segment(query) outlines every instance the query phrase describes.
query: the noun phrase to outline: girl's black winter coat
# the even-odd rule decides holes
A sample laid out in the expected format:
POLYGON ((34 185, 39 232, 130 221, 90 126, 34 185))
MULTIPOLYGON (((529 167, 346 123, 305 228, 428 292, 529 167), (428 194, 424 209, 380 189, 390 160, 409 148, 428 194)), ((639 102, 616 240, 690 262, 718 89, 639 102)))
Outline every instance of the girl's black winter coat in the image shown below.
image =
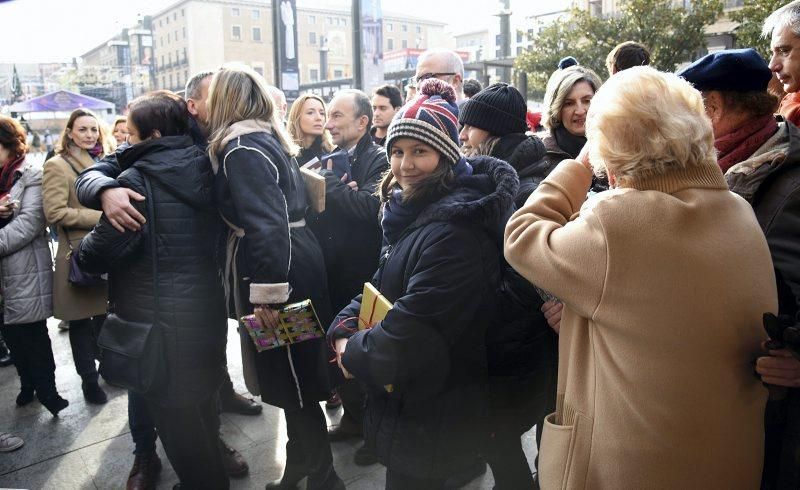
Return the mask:
MULTIPOLYGON (((345 368, 368 387, 368 400, 364 424, 366 442, 376 450, 381 462, 394 471, 422 478, 445 478, 460 468, 477 453, 477 446, 484 437, 483 424, 486 413, 487 366, 485 342, 486 330, 496 315, 497 295, 501 277, 501 236, 518 186, 517 174, 507 163, 488 157, 471 158, 473 175, 461 178, 456 189, 426 207, 381 258, 381 266, 372 281, 394 306, 385 319, 370 330, 353 333, 343 328, 329 329, 329 337, 351 336, 343 359, 345 368), (383 387, 390 384, 395 388, 390 394, 383 387)), ((362 300, 360 295, 338 315, 333 324, 358 315, 362 300)))

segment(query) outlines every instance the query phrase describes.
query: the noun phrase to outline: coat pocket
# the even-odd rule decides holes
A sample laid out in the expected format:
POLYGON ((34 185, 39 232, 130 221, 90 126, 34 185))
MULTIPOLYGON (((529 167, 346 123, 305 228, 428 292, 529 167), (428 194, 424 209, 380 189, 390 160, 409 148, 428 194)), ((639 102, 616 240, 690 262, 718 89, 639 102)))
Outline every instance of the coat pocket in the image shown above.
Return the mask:
POLYGON ((553 423, 555 419, 555 412, 545 418, 539 462, 541 488, 546 490, 555 489, 584 489, 586 485, 593 427, 591 418, 576 413, 575 425, 557 425, 553 423))

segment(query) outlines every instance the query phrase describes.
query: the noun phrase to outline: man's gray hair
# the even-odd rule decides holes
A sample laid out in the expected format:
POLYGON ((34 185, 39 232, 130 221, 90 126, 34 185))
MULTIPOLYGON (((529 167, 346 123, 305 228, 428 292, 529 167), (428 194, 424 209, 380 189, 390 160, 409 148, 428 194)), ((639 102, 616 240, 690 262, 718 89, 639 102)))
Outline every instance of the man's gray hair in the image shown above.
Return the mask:
POLYGON ((795 36, 800 36, 800 0, 796 0, 776 10, 765 19, 762 31, 762 36, 767 38, 771 36, 775 30, 788 26, 795 36))
POLYGON ((196 74, 191 77, 187 82, 185 87, 184 96, 185 100, 192 99, 197 100, 200 96, 200 86, 202 81, 206 78, 214 75, 214 72, 210 71, 205 71, 196 74))
POLYGON ((431 56, 441 56, 444 63, 442 66, 443 73, 454 73, 460 75, 463 81, 464 73, 464 66, 461 57, 454 51, 442 48, 433 48, 425 51, 418 57, 418 64, 422 62, 422 60, 431 56))
POLYGON ((355 112, 355 117, 358 118, 365 115, 368 117, 368 126, 367 124, 368 131, 372 126, 373 112, 370 98, 363 91, 355 89, 344 89, 337 92, 334 98, 338 98, 342 96, 352 96, 355 112))

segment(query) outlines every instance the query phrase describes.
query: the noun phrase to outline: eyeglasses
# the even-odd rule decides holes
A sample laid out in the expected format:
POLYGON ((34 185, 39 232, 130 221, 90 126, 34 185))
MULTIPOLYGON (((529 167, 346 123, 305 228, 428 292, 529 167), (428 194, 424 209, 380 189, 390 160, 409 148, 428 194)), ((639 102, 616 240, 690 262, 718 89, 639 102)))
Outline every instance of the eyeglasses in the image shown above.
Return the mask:
POLYGON ((415 77, 413 80, 417 86, 422 81, 433 78, 438 78, 442 76, 453 76, 457 73, 425 73, 415 77))

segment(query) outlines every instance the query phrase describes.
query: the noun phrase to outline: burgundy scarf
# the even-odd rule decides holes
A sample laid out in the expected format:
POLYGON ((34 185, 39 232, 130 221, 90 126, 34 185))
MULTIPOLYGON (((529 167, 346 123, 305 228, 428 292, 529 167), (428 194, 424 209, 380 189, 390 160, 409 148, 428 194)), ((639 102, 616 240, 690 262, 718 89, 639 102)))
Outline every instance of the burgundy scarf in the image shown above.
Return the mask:
POLYGON ((16 157, 16 158, 9 161, 2 167, 2 171, 0 171, 0 196, 3 196, 9 193, 14 183, 15 174, 25 161, 25 154, 16 157))
POLYGON ((734 165, 747 159, 772 136, 778 131, 778 123, 772 115, 767 115, 750 121, 738 129, 715 140, 715 147, 718 152, 718 164, 724 173, 734 165))

